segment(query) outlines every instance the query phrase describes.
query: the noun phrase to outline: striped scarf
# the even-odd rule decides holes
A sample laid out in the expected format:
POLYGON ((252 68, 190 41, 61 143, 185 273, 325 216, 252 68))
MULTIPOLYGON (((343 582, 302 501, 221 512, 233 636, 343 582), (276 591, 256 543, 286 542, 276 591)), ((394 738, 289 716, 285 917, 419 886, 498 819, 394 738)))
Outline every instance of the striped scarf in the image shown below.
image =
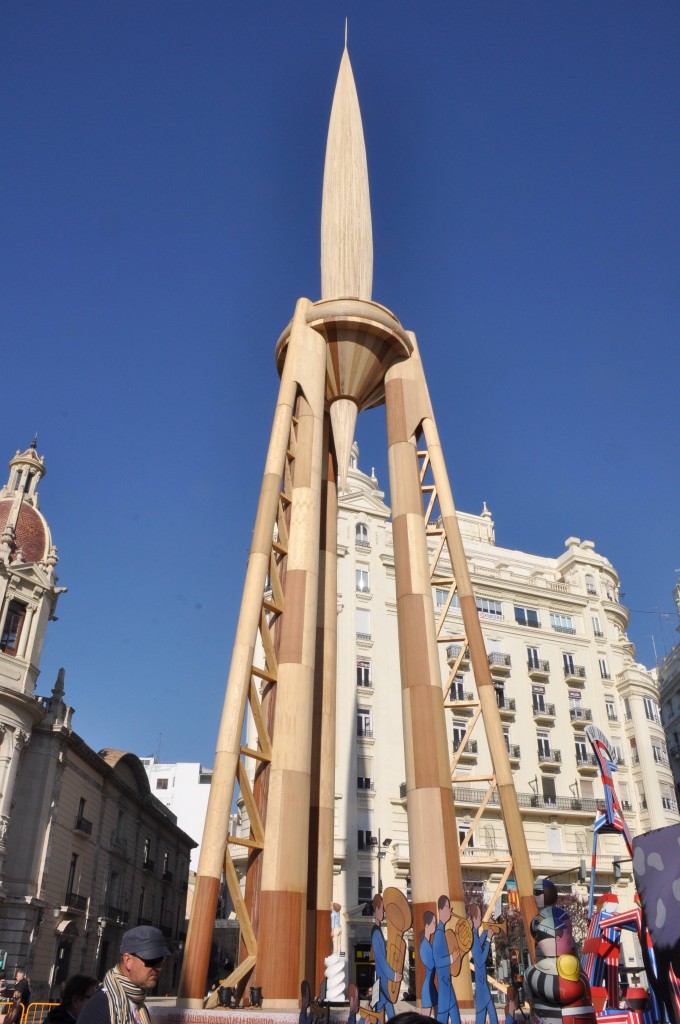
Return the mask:
POLYGON ((108 1000, 111 1024, 135 1024, 135 1017, 130 1004, 133 1003, 137 1007, 140 1021, 144 1024, 150 1024, 150 1015, 144 1003, 146 991, 134 984, 115 967, 106 973, 103 984, 108 1000))

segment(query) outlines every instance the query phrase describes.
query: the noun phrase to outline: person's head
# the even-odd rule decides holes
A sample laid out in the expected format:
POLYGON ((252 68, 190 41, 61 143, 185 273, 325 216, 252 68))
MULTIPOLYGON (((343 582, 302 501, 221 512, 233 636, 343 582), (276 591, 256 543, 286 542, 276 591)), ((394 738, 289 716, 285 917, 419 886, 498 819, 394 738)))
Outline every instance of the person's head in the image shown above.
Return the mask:
POLYGON ((95 977, 87 975, 74 975, 65 982, 61 1003, 70 1010, 73 1016, 77 1019, 88 1001, 98 989, 99 983, 95 977))
POLYGON ((469 911, 469 915, 471 923, 474 928, 479 928, 481 924, 481 912, 480 908, 478 904, 474 902, 470 904, 469 911))
POLYGON ((156 986, 166 957, 171 955, 161 931, 151 926, 144 925, 128 930, 123 936, 120 949, 119 969, 130 981, 141 989, 152 990, 156 986))
POLYGON ((15 974, 15 979, 16 981, 20 981, 21 979, 25 978, 25 971, 21 968, 17 968, 15 974))
POLYGON ((438 900, 438 913, 440 922, 445 924, 451 919, 451 909, 449 897, 445 895, 441 895, 438 900))
POLYGON ((338 913, 341 911, 341 906, 338 902, 334 902, 332 905, 333 910, 338 913))
POLYGON ((384 918, 384 907, 382 895, 378 893, 376 893, 373 898, 373 903, 374 915, 376 922, 381 923, 384 918))
POLYGON ((429 940, 433 934, 436 928, 436 918, 434 913, 428 910, 423 913, 423 923, 424 927, 423 932, 424 937, 429 940))

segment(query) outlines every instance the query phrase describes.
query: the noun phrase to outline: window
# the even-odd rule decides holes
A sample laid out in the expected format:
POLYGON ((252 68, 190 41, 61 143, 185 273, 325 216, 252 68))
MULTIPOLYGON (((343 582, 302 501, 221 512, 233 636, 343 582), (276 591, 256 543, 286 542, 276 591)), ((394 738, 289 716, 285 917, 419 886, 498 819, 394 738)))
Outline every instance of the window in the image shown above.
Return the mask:
POLYGON ((546 709, 545 697, 543 692, 534 692, 532 695, 532 700, 534 713, 545 713, 546 709))
POLYGON ((156 778, 156 790, 168 790, 168 778, 156 778))
POLYGON ((604 637, 604 632, 598 615, 592 615, 592 625, 594 636, 600 638, 604 637))
POLYGON ((453 724, 453 739, 455 747, 459 746, 466 732, 466 724, 456 720, 453 724))
POLYGON ((573 676, 575 673, 575 666, 573 654, 569 653, 563 653, 563 663, 565 675, 569 675, 573 676))
POLYGON ((371 832, 370 828, 358 828, 356 835, 356 850, 371 850, 371 832))
POLYGON ((628 721, 632 718, 631 711, 630 702, 628 697, 624 697, 624 706, 625 720, 628 721))
POLYGON ((355 610, 356 633, 357 639, 367 640, 371 640, 371 615, 368 609, 357 609, 355 610))
POLYGON ((358 902, 361 903, 373 901, 373 876, 359 875, 358 878, 358 902))
POLYGON ((367 659, 357 660, 357 686, 372 688, 371 661, 367 659))
MULTIPOLYGON (((469 825, 463 825, 458 828, 459 847, 464 842, 469 831, 469 825)), ((474 847, 474 833, 471 833, 467 846, 468 849, 474 847)))
POLYGON ((510 734, 509 727, 505 727, 503 730, 503 734, 507 751, 510 752, 510 734))
POLYGON ((664 747, 658 742, 652 741, 652 749, 654 761, 658 764, 664 765, 668 765, 668 759, 666 755, 664 747))
POLYGON ((514 606, 514 614, 516 623, 520 625, 536 628, 540 626, 539 612, 535 609, 518 606, 514 606))
POLYGON ((369 533, 368 526, 363 523, 357 523, 355 529, 355 543, 360 546, 369 546, 369 533))
POLYGON ((0 650, 8 654, 13 655, 17 653, 22 629, 26 612, 26 607, 23 603, 13 600, 9 603, 0 639, 0 650))
POLYGON ((613 698, 608 698, 605 702, 607 717, 609 721, 616 721, 618 717, 617 714, 615 702, 613 698))
POLYGON ((548 733, 537 733, 537 741, 539 761, 549 759, 551 755, 550 739, 548 733))
POLYGON ((588 594, 592 595, 596 595, 597 591, 594 578, 592 574, 586 574, 585 578, 586 586, 586 590, 588 594))
POLYGON ((658 706, 652 698, 646 697, 644 699, 645 714, 648 720, 656 722, 659 722, 659 713, 658 706))
POLYGON ((448 595, 448 590, 440 587, 436 587, 434 591, 435 603, 437 608, 442 608, 446 603, 448 595))
POLYGON ((372 738, 372 713, 370 708, 357 707, 357 736, 360 738, 372 738))
POLYGON ((494 687, 497 705, 501 709, 505 708, 505 690, 503 682, 494 682, 494 687))
POLYGON ((536 669, 540 667, 539 649, 532 647, 527 647, 527 653, 528 667, 531 669, 536 669))
POLYGON ((584 764, 588 763, 588 748, 585 740, 577 739, 575 742, 575 751, 577 764, 584 764))
POLYGON ((606 658, 599 658, 598 661, 601 678, 607 680, 611 678, 606 658))
POLYGON ((573 617, 570 615, 551 612, 550 615, 550 622, 553 629, 559 632, 571 634, 575 634, 576 630, 575 630, 573 617))
POLYGON ((449 699, 453 701, 461 701, 465 699, 464 680, 462 676, 456 676, 451 685, 449 693, 449 699))
POLYGON ((357 761, 357 788, 361 790, 373 790, 373 762, 371 757, 358 756, 357 761))
MULTIPOLYGON (((557 805, 556 784, 554 779, 546 777, 542 779, 542 789, 544 804, 557 805)), ((557 831, 560 835, 560 848, 557 852, 561 852, 561 830, 557 829, 549 829, 548 832, 557 831)), ((550 845, 548 849, 552 849, 550 845)))
POLYGON ((70 901, 70 898, 76 889, 77 877, 78 853, 72 853, 69 869, 66 891, 66 899, 67 905, 70 901))
POLYGON ((356 591, 366 593, 370 592, 369 573, 368 569, 356 569, 356 591))
POLYGON ((503 619, 503 613, 501 601, 480 597, 476 599, 476 604, 479 615, 483 617, 495 619, 503 619))

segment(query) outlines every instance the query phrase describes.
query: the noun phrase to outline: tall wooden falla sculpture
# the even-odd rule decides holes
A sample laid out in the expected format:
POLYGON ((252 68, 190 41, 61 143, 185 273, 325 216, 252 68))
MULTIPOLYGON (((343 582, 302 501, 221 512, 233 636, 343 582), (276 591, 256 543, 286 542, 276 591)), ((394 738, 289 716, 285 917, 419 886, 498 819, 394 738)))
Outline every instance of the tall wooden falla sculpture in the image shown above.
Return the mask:
MULTIPOLYGON (((204 996, 220 878, 224 871, 239 920, 243 955, 226 984, 262 986, 266 1006, 297 1006, 301 978, 320 981, 329 945, 333 877, 337 575, 337 486, 344 487, 358 412, 385 403, 386 411, 400 659, 413 915, 416 922, 446 892, 454 915, 466 917, 452 786, 457 760, 450 761, 445 720, 446 696, 468 646, 477 686, 467 736, 479 719, 487 733, 494 774, 475 781, 489 786, 473 827, 496 790, 505 821, 510 853, 498 889, 514 874, 527 934, 536 909, 530 865, 490 671, 441 446, 416 339, 387 308, 372 301, 372 235, 367 166, 359 104, 346 46, 335 89, 327 142, 321 222, 321 300, 300 299, 276 347, 276 364, 281 378, 228 679, 180 987, 180 1005, 199 1006, 204 996), (251 824, 247 840, 227 835, 236 784, 251 824), (445 614, 457 592, 466 635, 445 635, 445 614), (244 891, 240 886, 230 853, 233 844, 249 847, 244 891), (442 679, 438 645, 460 644, 460 656, 442 679), (431 587, 449 587, 448 602, 435 619, 431 587), (244 721, 251 714, 258 744, 243 747, 244 721)), ((460 1009, 474 1006, 468 968, 454 982, 460 1009)))

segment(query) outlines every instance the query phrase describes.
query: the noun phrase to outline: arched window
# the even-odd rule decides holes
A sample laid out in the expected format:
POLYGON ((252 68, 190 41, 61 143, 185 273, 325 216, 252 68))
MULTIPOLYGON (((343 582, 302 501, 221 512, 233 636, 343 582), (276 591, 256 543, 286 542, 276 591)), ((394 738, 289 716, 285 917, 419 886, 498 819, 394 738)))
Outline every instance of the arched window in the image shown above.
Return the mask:
POLYGON ((15 655, 18 650, 20 638, 26 612, 26 606, 20 602, 13 600, 9 604, 3 625, 0 640, 0 650, 8 654, 15 655))

